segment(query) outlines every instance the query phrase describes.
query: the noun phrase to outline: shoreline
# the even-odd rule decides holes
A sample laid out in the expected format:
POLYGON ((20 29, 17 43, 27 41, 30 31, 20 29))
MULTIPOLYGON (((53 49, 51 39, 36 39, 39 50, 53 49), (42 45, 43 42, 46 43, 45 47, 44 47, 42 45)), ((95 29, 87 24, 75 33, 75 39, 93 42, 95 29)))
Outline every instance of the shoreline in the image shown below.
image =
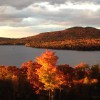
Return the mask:
POLYGON ((60 50, 66 50, 79 51, 100 51, 100 47, 98 48, 94 48, 90 47, 92 48, 87 48, 83 49, 82 47, 77 49, 77 47, 72 49, 70 48, 57 48, 53 47, 55 48, 51 47, 40 47, 32 46, 28 46, 24 44, 0 44, 0 46, 10 46, 8 45, 15 46, 21 46, 34 48, 43 49, 47 49, 60 50))

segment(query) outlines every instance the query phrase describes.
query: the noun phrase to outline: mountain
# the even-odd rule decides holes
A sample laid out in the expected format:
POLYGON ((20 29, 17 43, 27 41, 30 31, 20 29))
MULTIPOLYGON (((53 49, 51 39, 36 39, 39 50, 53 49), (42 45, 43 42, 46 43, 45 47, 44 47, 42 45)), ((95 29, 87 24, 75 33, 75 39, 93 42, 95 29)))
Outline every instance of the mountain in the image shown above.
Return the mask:
POLYGON ((100 29, 98 29, 91 27, 73 27, 71 28, 65 29, 65 30, 50 32, 41 33, 37 35, 29 37, 23 39, 21 40, 26 41, 28 42, 24 45, 32 47, 45 48, 60 49, 64 49, 79 50, 100 50, 100 29))
POLYGON ((25 40, 37 41, 41 41, 39 40, 44 41, 61 41, 59 40, 63 41, 61 40, 75 39, 81 39, 85 38, 83 39, 90 38, 100 38, 100 30, 95 28, 89 27, 83 27, 85 28, 81 27, 73 27, 65 30, 50 32, 40 33, 40 34, 30 37, 25 38, 25 40))
POLYGON ((17 39, 13 40, 9 40, 12 41, 9 43, 14 44, 21 44, 27 46, 39 48, 44 48, 59 49, 64 49, 79 50, 100 50, 100 29, 98 29, 91 27, 72 27, 64 30, 51 32, 49 32, 41 33, 37 35, 28 37, 26 38, 17 39))

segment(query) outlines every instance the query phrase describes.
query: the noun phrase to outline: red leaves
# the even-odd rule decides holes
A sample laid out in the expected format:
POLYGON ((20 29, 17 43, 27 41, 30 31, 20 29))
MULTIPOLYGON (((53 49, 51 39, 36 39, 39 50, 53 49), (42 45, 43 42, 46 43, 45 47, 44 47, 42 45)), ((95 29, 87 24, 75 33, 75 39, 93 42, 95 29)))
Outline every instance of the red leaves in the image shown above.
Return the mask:
POLYGON ((84 63, 81 63, 74 67, 75 68, 68 66, 70 65, 66 65, 68 64, 56 66, 57 61, 58 57, 56 56, 54 52, 47 50, 42 55, 36 58, 36 62, 30 61, 27 62, 22 64, 21 68, 17 68, 14 66, 0 66, 0 80, 6 80, 10 79, 13 84, 14 87, 17 92, 16 87, 18 87, 19 83, 22 84, 20 83, 24 84, 24 82, 26 82, 30 83, 30 87, 31 85, 35 93, 40 93, 40 91, 51 90, 49 91, 54 91, 56 89, 61 89, 63 87, 68 87, 69 85, 70 89, 73 85, 77 85, 82 84, 80 85, 86 84, 84 85, 91 84, 95 84, 99 82, 100 78, 100 69, 99 65, 96 65, 91 67, 88 65, 84 63))

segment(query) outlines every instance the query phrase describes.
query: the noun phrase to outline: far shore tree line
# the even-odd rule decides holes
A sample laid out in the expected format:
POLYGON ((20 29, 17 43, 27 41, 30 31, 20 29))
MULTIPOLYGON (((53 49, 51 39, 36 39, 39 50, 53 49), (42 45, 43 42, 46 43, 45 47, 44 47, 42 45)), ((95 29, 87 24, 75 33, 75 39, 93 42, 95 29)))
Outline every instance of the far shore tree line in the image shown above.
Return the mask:
POLYGON ((63 40, 59 41, 61 40, 57 41, 38 41, 36 42, 32 41, 25 44, 25 46, 33 47, 38 48, 44 48, 55 49, 59 49, 74 50, 83 50, 83 51, 87 50, 91 51, 92 50, 100 50, 100 39, 66 39, 68 40, 63 40))
POLYGON ((67 64, 61 65, 57 65, 57 62, 58 58, 53 51, 47 50, 38 57, 36 57, 35 61, 29 61, 22 64, 20 68, 18 68, 15 66, 0 66, 0 100, 100 100, 100 66, 99 64, 95 65, 91 65, 91 66, 85 63, 81 63, 73 67, 69 67, 71 66, 67 64))
POLYGON ((0 45, 23 45, 28 47, 39 48, 44 48, 55 49, 59 49, 74 50, 83 50, 83 51, 87 50, 91 51, 92 50, 100 50, 100 38, 96 39, 87 39, 89 38, 85 39, 87 38, 83 39, 84 38, 80 39, 73 39, 73 38, 71 39, 67 38, 69 39, 57 40, 48 40, 50 39, 46 40, 45 39, 43 40, 40 39, 40 41, 38 41, 39 39, 34 40, 20 39, 3 40, 0 40, 0 45))

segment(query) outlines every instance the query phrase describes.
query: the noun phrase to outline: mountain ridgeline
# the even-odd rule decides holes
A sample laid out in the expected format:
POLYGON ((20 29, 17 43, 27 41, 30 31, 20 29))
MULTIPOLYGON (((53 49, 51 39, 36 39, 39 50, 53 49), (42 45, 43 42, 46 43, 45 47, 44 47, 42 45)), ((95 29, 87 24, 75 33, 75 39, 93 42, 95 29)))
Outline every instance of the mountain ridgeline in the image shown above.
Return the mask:
POLYGON ((66 29, 65 30, 50 32, 41 33, 37 35, 24 38, 18 39, 0 39, 0 44, 4 44, 8 45, 10 44, 19 45, 23 45, 31 47, 42 48, 56 49, 60 49, 77 50, 100 50, 100 29, 98 29, 91 27, 74 27, 66 29))

